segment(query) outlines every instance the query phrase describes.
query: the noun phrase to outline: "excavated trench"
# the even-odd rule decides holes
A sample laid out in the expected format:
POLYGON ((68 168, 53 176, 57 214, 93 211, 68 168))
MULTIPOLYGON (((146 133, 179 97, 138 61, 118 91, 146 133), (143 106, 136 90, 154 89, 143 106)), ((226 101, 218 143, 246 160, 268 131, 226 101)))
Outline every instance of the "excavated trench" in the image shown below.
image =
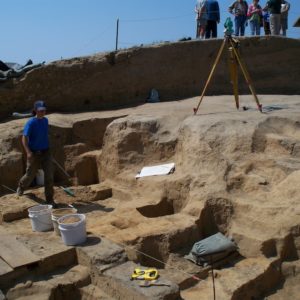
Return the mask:
POLYGON ((157 204, 146 205, 136 208, 138 212, 142 215, 147 218, 156 218, 169 215, 173 215, 179 213, 184 209, 187 204, 189 199, 188 199, 190 187, 191 179, 189 178, 184 178, 180 180, 169 182, 164 185, 162 195, 160 199, 157 204))
MULTIPOLYGON (((59 61, 29 73, 24 78, 6 82, 1 91, 1 117, 7 117, 13 110, 22 110, 29 106, 36 95, 44 95, 50 108, 59 111, 90 111, 83 114, 49 115, 53 156, 71 177, 66 176, 56 164, 55 171, 55 201, 64 205, 74 203, 79 211, 87 215, 88 240, 83 246, 67 247, 51 232, 38 233, 32 231, 27 215, 27 208, 45 200, 42 189, 31 188, 31 194, 20 198, 8 192, 2 184, 14 190, 25 169, 25 162, 20 139, 23 120, 0 123, 0 195, 1 235, 0 246, 1 252, 7 235, 14 246, 5 250, 11 265, 0 256, 0 299, 14 300, 107 299, 183 299, 188 300, 213 299, 210 268, 200 267, 184 259, 194 243, 217 232, 221 232, 235 240, 239 247, 238 252, 215 264, 216 299, 252 300, 257 299, 296 299, 299 295, 300 260, 299 187, 300 165, 299 96, 258 96, 263 106, 274 105, 276 110, 260 114, 255 111, 252 96, 244 95, 248 85, 242 85, 241 105, 248 110, 236 112, 233 108, 232 97, 222 96, 205 99, 197 115, 191 116, 198 99, 147 104, 127 110, 99 113, 91 110, 141 103, 152 87, 158 89, 162 101, 180 99, 188 95, 198 95, 199 88, 209 72, 207 61, 213 57, 220 41, 193 41, 175 44, 168 43, 148 48, 137 48, 90 57, 59 61), (171 286, 142 288, 128 278, 138 263, 150 267, 158 267, 162 279, 168 281, 171 286), (176 172, 166 179, 135 180, 134 176, 143 166, 171 162, 176 163, 176 172), (71 198, 63 192, 61 185, 71 187, 77 197, 71 198), (201 47, 205 47, 207 55, 198 60, 201 47), (30 252, 32 260, 28 261, 22 248, 30 252), (284 290, 289 281, 293 289, 284 290), (195 280, 194 275, 202 280, 195 280)), ((298 93, 299 53, 299 41, 272 37, 267 39, 255 38, 240 40, 256 90, 265 93, 298 93), (273 63, 279 58, 280 69, 273 63)), ((209 94, 231 94, 230 82, 223 79, 228 65, 223 61, 209 94)))
MULTIPOLYGON (((236 191, 248 191, 254 181, 264 191, 271 186, 281 182, 293 169, 278 167, 278 177, 271 180, 267 169, 274 168, 274 163, 265 163, 266 171, 258 164, 251 163, 243 164, 236 162, 228 167, 224 172, 225 186, 227 196, 208 195, 198 204, 203 207, 195 212, 188 210, 193 180, 192 176, 171 180, 165 182, 159 198, 147 205, 135 206, 135 210, 139 214, 144 225, 152 222, 175 218, 188 217, 192 220, 179 230, 170 228, 168 230, 139 237, 127 244, 137 251, 133 256, 126 247, 121 253, 127 253, 126 258, 118 252, 116 261, 122 265, 128 259, 144 266, 160 268, 164 272, 169 272, 168 276, 172 279, 170 264, 176 269, 182 269, 197 275, 204 280, 208 280, 209 273, 208 269, 203 270, 184 261, 183 256, 188 253, 194 243, 217 232, 221 232, 226 235, 236 234, 232 225, 236 219, 237 211, 241 210, 241 205, 237 200, 239 196, 236 191)), ((115 211, 118 206, 112 203, 117 200, 131 202, 135 200, 136 190, 118 189, 118 178, 116 182, 116 188, 108 189, 104 192, 95 191, 93 186, 99 184, 106 171, 101 168, 100 160, 110 160, 102 154, 101 149, 107 126, 116 118, 109 118, 104 120, 95 119, 74 123, 71 129, 55 127, 52 139, 57 146, 54 154, 60 164, 64 166, 72 178, 73 189, 82 202, 78 204, 80 212, 90 214, 101 212, 104 217, 115 211), (95 139, 96 131, 99 136, 95 139)), ((117 299, 118 295, 104 294, 100 282, 106 268, 95 271, 95 265, 102 259, 97 256, 90 261, 73 247, 53 257, 20 268, 4 277, 0 275, 0 289, 7 295, 7 299, 17 299, 22 296, 47 295, 48 299, 99 299, 99 295, 104 299, 117 299)), ((232 290, 232 299, 259 297, 270 295, 284 284, 285 278, 281 271, 282 262, 294 262, 299 260, 298 250, 300 239, 299 227, 295 226, 289 234, 276 238, 260 241, 256 253, 260 253, 263 258, 271 261, 264 269, 250 280, 232 290), (256 289, 255 293, 250 292, 256 289)), ((274 154, 274 152, 288 154, 296 158, 299 154, 297 149, 299 142, 298 123, 277 119, 267 119, 255 132, 253 136, 252 152, 274 154), (285 137, 289 131, 289 138, 285 137), (270 146, 276 144, 275 148, 270 146)), ((220 276, 228 269, 239 272, 240 265, 247 264, 252 257, 242 253, 233 255, 221 262, 215 262, 220 276)), ((174 280, 183 291, 198 286, 194 281, 183 276, 174 280)), ((26 217, 26 210, 6 213, 2 218, 4 222, 11 222, 26 217)), ((139 225, 138 221, 121 222, 117 220, 110 223, 118 230, 133 229, 139 225)), ((133 133, 130 133, 126 143, 117 148, 131 152, 135 150, 140 154, 145 150, 141 148, 135 149, 134 145, 124 145, 132 140, 133 133)), ((57 168, 55 177, 57 182, 67 182, 57 168)), ((100 241, 90 239, 84 249, 97 245, 100 241)), ((116 262, 112 262, 111 257, 103 264, 109 268, 113 268, 116 262)), ((133 300, 139 298, 135 294, 121 289, 126 294, 131 295, 133 300)), ((57 201, 63 200, 64 196, 62 192, 57 194, 57 201)), ((236 236, 240 245, 244 248, 242 237, 236 236)), ((142 190, 143 186, 139 186, 132 184, 134 188, 142 190)), ((124 162, 134 161, 132 157, 124 162)), ((14 138, 13 144, 19 147, 14 138)), ((145 138, 139 137, 140 142, 145 138)), ((202 188, 207 188, 205 183, 202 188)))

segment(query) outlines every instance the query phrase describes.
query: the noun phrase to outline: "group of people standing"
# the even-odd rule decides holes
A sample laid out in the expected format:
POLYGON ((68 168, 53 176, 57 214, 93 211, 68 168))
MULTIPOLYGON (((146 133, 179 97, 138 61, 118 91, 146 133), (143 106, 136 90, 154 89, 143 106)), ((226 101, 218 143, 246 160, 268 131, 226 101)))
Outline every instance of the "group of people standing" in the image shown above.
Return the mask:
MULTIPOLYGON (((285 0, 268 0, 264 7, 260 6, 259 0, 254 0, 249 6, 246 0, 236 0, 228 8, 229 13, 234 14, 234 20, 235 28, 234 32, 235 36, 244 36, 245 32, 245 28, 249 22, 250 25, 251 35, 260 35, 261 26, 264 28, 265 35, 281 35, 286 36, 286 32, 288 27, 288 12, 290 8, 290 3, 285 0)), ((220 12, 218 0, 198 0, 195 8, 197 24, 196 38, 207 39, 217 37, 217 25, 220 21, 220 12)))

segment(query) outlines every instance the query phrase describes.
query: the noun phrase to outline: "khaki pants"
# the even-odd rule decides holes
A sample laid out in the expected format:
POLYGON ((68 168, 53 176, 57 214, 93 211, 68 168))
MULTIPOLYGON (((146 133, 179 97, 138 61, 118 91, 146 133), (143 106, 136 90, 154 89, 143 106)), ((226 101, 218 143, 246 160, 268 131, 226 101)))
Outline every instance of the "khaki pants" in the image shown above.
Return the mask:
POLYGON ((281 15, 279 14, 271 14, 270 17, 270 25, 271 35, 279 35, 280 33, 281 21, 281 17, 280 19, 281 15))
POLYGON ((42 168, 44 172, 44 183, 46 202, 51 204, 53 201, 53 193, 54 195, 53 186, 53 170, 52 157, 51 153, 48 149, 47 151, 33 153, 31 160, 27 160, 27 164, 26 171, 25 175, 21 178, 19 182, 19 186, 23 190, 27 188, 31 183, 36 175, 38 168, 42 168))

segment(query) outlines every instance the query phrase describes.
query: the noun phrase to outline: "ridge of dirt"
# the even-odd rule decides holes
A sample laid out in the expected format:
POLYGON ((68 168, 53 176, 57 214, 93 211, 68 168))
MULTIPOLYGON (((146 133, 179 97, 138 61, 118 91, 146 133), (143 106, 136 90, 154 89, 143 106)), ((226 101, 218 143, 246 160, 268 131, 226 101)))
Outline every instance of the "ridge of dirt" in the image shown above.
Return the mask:
MULTIPOLYGON (((160 100, 164 102, 198 96, 208 77, 214 61, 224 39, 210 39, 208 40, 195 40, 138 47, 107 53, 99 53, 93 56, 79 57, 50 63, 26 73, 27 75, 0 83, 0 120, 9 118, 13 112, 27 112, 32 107, 32 103, 38 99, 42 98, 46 101, 49 111, 67 113, 111 109, 118 109, 122 107, 139 105, 145 102, 153 88, 159 92, 160 100)), ((298 82, 300 69, 299 52, 300 40, 278 36, 267 37, 243 37, 239 39, 241 56, 245 63, 254 83, 257 93, 262 94, 300 94, 300 90, 298 82)), ((227 48, 225 49, 207 91, 206 95, 224 95, 232 93, 228 68, 227 48)), ((239 94, 249 94, 249 88, 240 71, 239 76, 239 94)))

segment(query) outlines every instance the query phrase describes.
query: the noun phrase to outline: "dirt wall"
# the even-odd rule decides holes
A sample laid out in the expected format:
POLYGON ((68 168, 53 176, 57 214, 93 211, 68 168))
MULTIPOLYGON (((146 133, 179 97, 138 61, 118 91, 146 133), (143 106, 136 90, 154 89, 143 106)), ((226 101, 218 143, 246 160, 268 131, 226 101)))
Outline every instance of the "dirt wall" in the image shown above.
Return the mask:
MULTIPOLYGON (((159 92, 162 101, 185 98, 200 95, 223 39, 202 41, 198 40, 135 48, 120 51, 116 53, 101 53, 94 56, 76 58, 54 62, 29 72, 22 78, 10 80, 0 84, 0 118, 4 118, 16 111, 25 111, 32 107, 32 102, 41 98, 46 100, 50 111, 86 111, 100 109, 108 109, 140 103, 145 101, 151 88, 156 88, 159 92)), ((241 40, 241 55, 247 65, 258 94, 300 94, 299 76, 300 72, 300 40, 278 37, 262 37, 260 38, 246 38, 241 40)), ((227 65, 226 48, 207 92, 208 95, 232 94, 227 65)), ((240 93, 245 94, 250 93, 242 77, 240 83, 240 93)))

